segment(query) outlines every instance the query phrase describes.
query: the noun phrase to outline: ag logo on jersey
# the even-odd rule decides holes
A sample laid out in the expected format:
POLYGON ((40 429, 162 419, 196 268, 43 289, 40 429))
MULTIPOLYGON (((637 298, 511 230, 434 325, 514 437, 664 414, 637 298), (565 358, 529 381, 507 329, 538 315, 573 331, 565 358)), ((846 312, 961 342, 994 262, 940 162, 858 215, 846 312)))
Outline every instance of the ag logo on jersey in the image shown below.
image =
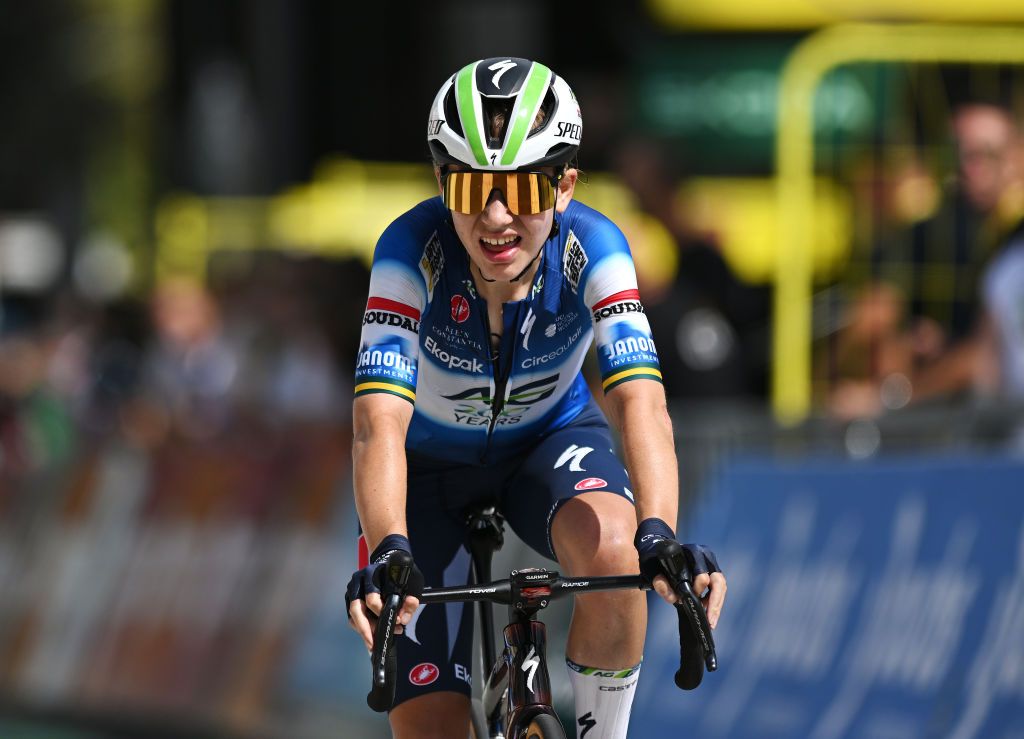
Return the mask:
POLYGON ((575 295, 578 291, 579 283, 583 272, 588 262, 588 258, 581 244, 575 234, 570 229, 566 242, 563 258, 563 269, 565 277, 575 295))
MULTIPOLYGON (((538 380, 529 382, 512 388, 506 401, 495 423, 497 425, 512 425, 520 422, 522 418, 535 404, 547 399, 555 392, 559 375, 557 373, 538 380)), ((493 400, 491 396, 491 389, 489 385, 465 390, 455 394, 442 396, 454 404, 453 412, 456 423, 472 426, 488 425, 491 421, 493 410, 493 400)))

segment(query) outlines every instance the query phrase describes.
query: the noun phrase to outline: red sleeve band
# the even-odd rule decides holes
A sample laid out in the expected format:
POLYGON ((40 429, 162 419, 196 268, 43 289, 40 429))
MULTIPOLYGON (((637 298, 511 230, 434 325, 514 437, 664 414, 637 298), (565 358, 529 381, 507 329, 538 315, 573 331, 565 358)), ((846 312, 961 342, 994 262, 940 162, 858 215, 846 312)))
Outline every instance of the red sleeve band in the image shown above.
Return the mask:
POLYGON ((418 321, 420 318, 420 311, 413 307, 400 302, 384 298, 370 297, 366 305, 367 310, 376 309, 401 314, 418 321))
POLYGON ((639 301, 640 297, 637 289, 631 289, 618 292, 603 299, 591 307, 591 310, 597 310, 610 304, 627 300, 635 300, 639 301))

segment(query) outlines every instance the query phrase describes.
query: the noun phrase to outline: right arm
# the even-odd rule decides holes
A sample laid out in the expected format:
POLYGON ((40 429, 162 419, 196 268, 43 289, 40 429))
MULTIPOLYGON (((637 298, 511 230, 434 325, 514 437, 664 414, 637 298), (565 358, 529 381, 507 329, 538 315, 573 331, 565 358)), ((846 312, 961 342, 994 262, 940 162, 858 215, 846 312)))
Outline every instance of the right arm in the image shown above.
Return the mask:
MULTIPOLYGON (((406 479, 405 437, 413 412, 412 404, 394 396, 383 394, 371 394, 356 398, 353 408, 354 429, 353 468, 356 508, 369 552, 373 551, 387 535, 395 533, 408 538, 405 513, 406 479)), ((349 616, 352 627, 363 639, 368 649, 372 649, 376 617, 383 605, 380 594, 375 592, 366 594, 365 601, 353 600, 349 607, 349 616)), ((399 626, 408 625, 419 604, 417 597, 405 597, 398 615, 399 626)))
POLYGON ((353 407, 354 438, 353 455, 355 502, 364 537, 369 551, 373 551, 386 535, 393 533, 408 537, 405 514, 406 492, 406 467, 405 444, 406 435, 413 413, 413 406, 401 398, 381 393, 375 393, 356 398, 353 407))
MULTIPOLYGON (((376 250, 357 363, 353 412, 353 473, 355 501, 367 552, 375 552, 367 562, 363 557, 346 593, 351 626, 362 636, 368 648, 372 647, 374 626, 382 605, 376 569, 395 547, 409 551, 408 530, 405 517, 407 477, 405 442, 414 410, 417 375, 419 321, 426 304, 427 291, 422 273, 417 265, 422 249, 402 218, 384 233, 376 250)), ((407 596, 398 615, 400 625, 408 624, 418 606, 417 597, 407 596)))

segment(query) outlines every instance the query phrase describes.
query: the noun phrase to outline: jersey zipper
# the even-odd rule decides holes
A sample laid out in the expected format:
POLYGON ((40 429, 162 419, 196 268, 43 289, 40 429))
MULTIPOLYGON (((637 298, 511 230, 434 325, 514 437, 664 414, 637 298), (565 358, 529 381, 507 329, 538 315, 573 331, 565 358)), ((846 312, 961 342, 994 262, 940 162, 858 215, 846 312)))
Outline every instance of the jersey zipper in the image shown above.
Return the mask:
MULTIPOLYGON (((499 343, 498 355, 491 359, 492 374, 494 381, 494 389, 491 406, 491 418, 488 426, 485 446, 480 462, 486 462, 489 454, 494 432, 505 405, 508 383, 514 363, 515 331, 509 331, 509 321, 505 320, 505 314, 506 304, 503 308, 503 330, 499 343)), ((483 310, 485 330, 489 348, 490 332, 489 317, 487 311, 483 310)))

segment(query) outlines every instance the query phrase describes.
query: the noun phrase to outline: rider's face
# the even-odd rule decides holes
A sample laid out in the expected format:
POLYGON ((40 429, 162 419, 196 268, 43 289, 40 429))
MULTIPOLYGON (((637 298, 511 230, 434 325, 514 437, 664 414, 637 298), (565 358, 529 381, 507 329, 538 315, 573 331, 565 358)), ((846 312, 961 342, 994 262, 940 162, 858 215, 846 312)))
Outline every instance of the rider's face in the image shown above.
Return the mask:
MULTIPOLYGON (((472 262, 487 280, 511 281, 529 265, 550 235, 555 208, 532 215, 517 215, 511 212, 503 194, 498 190, 494 190, 484 210, 478 214, 468 215, 452 211, 454 227, 472 262)), ((571 199, 577 171, 569 169, 559 184, 556 207, 561 213, 571 199)))

